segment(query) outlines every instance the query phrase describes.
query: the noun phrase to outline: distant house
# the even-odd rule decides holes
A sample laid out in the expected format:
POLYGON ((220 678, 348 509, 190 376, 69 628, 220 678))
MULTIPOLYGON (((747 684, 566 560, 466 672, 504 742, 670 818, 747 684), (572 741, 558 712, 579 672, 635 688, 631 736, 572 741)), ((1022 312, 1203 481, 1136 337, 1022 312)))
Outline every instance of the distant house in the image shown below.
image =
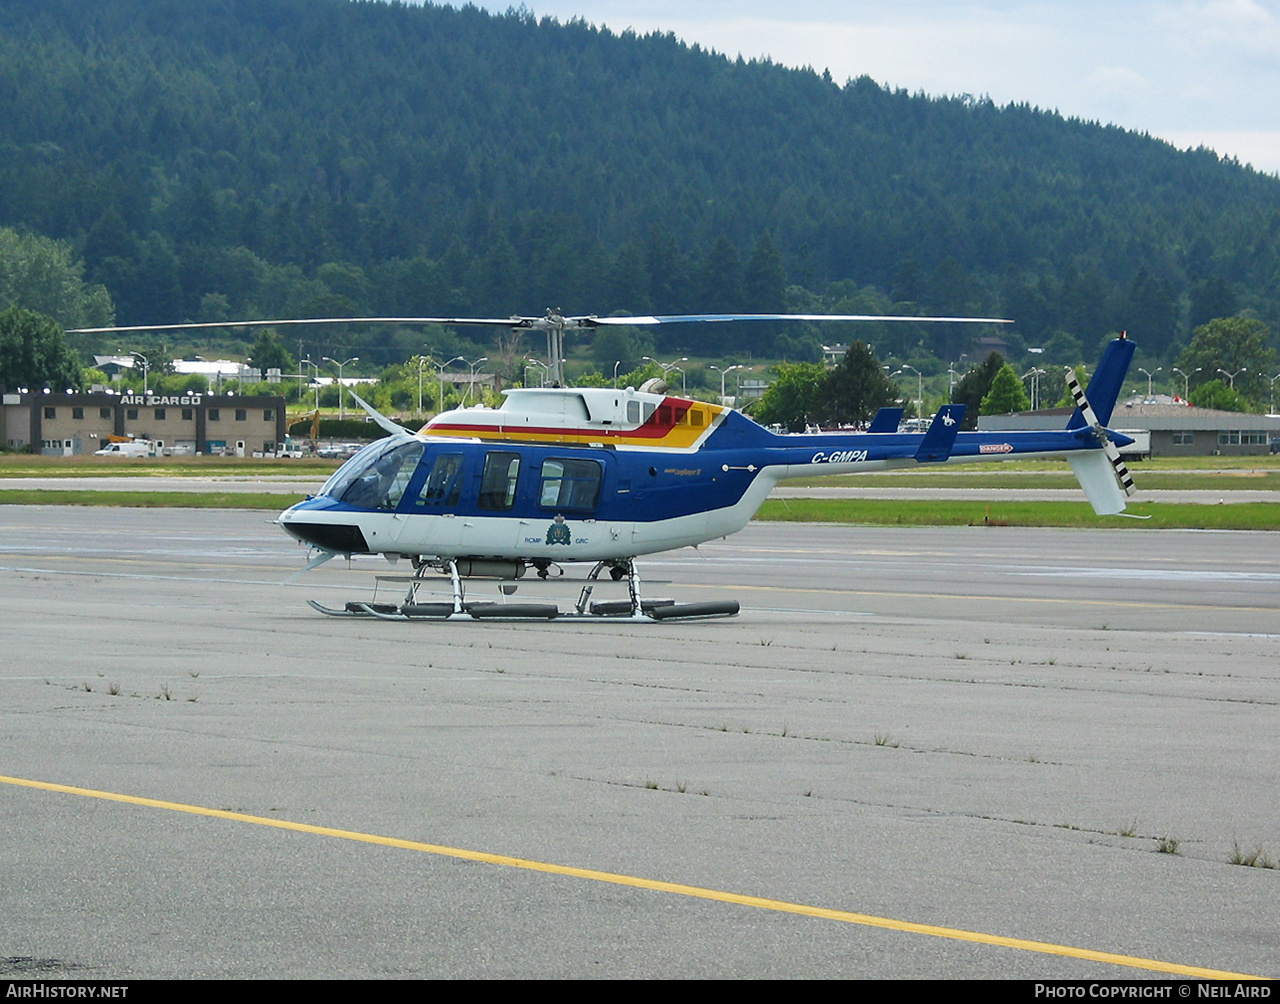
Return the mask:
POLYGON ((847 354, 849 347, 847 344, 838 344, 830 346, 822 345, 823 356, 823 360, 826 365, 830 367, 838 366, 847 354))
POLYGON ((114 382, 119 382, 123 371, 127 369, 132 370, 135 366, 135 359, 128 355, 94 355, 94 367, 105 374, 114 382))

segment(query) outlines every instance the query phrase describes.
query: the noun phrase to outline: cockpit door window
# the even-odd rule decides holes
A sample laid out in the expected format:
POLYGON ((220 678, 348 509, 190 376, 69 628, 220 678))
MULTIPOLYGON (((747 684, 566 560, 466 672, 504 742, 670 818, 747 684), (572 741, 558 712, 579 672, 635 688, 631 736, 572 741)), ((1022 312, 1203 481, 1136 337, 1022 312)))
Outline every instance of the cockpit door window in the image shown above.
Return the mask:
POLYGON ((520 463, 519 454, 496 451, 492 451, 486 454, 477 506, 482 510, 507 511, 511 509, 515 499, 520 463))

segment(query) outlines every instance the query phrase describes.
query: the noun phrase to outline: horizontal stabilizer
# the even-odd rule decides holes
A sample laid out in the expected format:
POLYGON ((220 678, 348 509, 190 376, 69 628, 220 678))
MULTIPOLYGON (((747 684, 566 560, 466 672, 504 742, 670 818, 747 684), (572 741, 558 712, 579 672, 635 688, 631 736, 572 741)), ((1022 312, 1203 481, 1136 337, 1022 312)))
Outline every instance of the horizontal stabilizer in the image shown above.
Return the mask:
POLYGON ((948 404, 940 408, 915 455, 915 459, 921 463, 944 462, 949 458, 960 430, 966 406, 962 404, 948 404))
POLYGON ((904 412, 904 408, 890 407, 882 407, 877 412, 867 430, 870 433, 897 433, 904 412))

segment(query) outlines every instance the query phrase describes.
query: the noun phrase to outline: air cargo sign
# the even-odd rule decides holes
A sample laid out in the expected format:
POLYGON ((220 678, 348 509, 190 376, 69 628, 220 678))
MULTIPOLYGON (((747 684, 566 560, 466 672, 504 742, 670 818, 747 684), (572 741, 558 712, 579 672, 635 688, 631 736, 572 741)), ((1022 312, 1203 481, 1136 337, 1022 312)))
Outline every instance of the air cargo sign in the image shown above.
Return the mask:
POLYGON ((160 396, 154 395, 121 395, 121 403, 125 405, 164 406, 200 406, 203 395, 197 394, 181 395, 160 396))

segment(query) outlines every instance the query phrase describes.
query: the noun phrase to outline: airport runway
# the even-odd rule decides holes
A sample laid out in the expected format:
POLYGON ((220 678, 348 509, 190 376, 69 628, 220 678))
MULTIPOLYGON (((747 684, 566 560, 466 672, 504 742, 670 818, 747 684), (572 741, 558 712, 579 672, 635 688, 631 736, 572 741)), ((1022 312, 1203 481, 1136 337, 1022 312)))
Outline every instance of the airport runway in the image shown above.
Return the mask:
MULTIPOLYGON (((257 512, 1 507, 0 512, 0 776, 0 911, 5 973, 111 981, 150 977, 865 977, 1168 978, 1150 963, 1280 977, 1280 871, 1228 864, 1233 847, 1279 859, 1280 536, 1265 533, 985 528, 887 529, 757 523, 728 540, 644 562, 647 595, 740 599, 745 612, 734 620, 675 623, 394 623, 324 619, 303 604, 368 597, 374 576, 407 571, 374 558, 332 562, 290 586, 304 554, 257 512)), ((557 587, 520 584, 517 601, 557 587)))

